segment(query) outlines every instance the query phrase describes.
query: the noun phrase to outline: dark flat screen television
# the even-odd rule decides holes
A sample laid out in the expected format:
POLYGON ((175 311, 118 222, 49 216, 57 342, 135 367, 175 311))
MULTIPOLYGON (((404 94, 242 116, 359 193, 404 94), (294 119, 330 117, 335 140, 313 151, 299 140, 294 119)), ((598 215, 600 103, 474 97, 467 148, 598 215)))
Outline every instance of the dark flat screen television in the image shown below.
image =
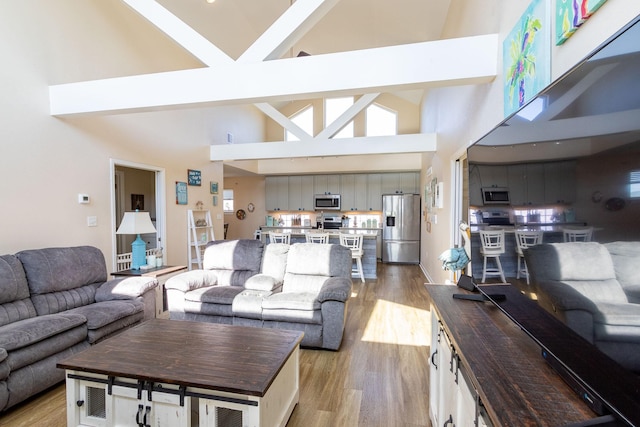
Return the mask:
MULTIPOLYGON (((468 149, 467 154, 469 191, 478 168, 505 167, 509 170, 525 169, 551 171, 543 175, 544 182, 528 183, 530 192, 540 188, 559 189, 569 186, 571 195, 556 202, 547 201, 516 206, 514 188, 509 188, 512 198, 512 209, 559 209, 571 214, 567 219, 592 226, 598 230, 594 235, 594 240, 604 243, 614 241, 640 241, 640 120, 640 15, 633 20, 605 43, 468 149)), ((491 210, 489 205, 473 206, 473 200, 482 200, 481 196, 469 193, 470 210, 491 210)), ((571 360, 559 360, 560 364, 571 371, 571 360)), ((613 414, 617 411, 615 402, 608 402, 613 414)), ((482 182, 477 188, 491 186, 490 182, 482 182)), ((628 371, 628 375, 638 377, 640 374, 628 371)))

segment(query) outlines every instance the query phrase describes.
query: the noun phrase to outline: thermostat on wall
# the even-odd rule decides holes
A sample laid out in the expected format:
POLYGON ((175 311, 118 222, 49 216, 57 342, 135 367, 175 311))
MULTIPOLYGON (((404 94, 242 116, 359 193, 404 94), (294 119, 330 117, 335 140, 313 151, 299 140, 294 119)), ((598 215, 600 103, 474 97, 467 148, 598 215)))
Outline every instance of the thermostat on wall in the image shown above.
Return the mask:
POLYGON ((89 195, 85 194, 78 194, 78 203, 82 204, 86 204, 90 203, 90 199, 89 195))

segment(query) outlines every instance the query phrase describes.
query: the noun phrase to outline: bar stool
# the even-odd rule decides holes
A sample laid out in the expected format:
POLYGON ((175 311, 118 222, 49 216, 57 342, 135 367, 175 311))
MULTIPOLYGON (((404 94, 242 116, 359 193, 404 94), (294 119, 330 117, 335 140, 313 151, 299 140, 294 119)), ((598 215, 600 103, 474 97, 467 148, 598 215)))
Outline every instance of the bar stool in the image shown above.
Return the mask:
POLYGON ((483 264, 483 273, 481 282, 484 283, 487 276, 499 276, 504 284, 506 282, 499 256, 505 253, 504 234, 504 230, 500 230, 481 230, 480 234, 482 245, 480 251, 484 259, 483 264), (487 262, 490 258, 494 260, 496 266, 487 268, 487 262))
POLYGON ((516 279, 520 278, 521 273, 525 276, 528 284, 530 283, 529 273, 524 258, 523 250, 535 245, 542 243, 543 237, 543 231, 535 231, 515 230, 516 244, 516 252, 518 257, 517 264, 517 272, 516 279))
POLYGON ((291 233, 277 232, 269 232, 269 237, 270 243, 281 243, 290 244, 290 239, 291 233))
POLYGON ((311 243, 318 243, 325 244, 329 242, 329 235, 326 233, 307 233, 305 234, 306 242, 311 243))
POLYGON ((564 242, 587 242, 592 241, 593 227, 568 227, 563 229, 564 242))
POLYGON ((355 272, 357 272, 362 282, 365 283, 365 281, 362 264, 363 248, 363 234, 348 234, 340 234, 340 245, 347 247, 351 250, 352 260, 356 260, 356 268, 355 272))

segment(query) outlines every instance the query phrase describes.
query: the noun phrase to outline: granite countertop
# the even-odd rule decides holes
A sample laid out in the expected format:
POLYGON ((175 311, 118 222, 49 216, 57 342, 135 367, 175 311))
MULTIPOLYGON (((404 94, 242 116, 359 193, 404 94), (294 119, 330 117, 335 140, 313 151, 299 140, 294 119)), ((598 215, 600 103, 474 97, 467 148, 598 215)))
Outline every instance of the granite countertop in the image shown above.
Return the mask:
POLYGON ((516 229, 526 231, 540 231, 552 233, 555 232, 561 233, 564 228, 568 228, 580 226, 584 226, 584 223, 558 223, 554 224, 531 224, 514 226, 512 225, 498 226, 476 225, 470 225, 471 233, 477 233, 481 230, 489 229, 501 229, 505 230, 505 233, 514 233, 516 229))
POLYGON ((269 231, 278 232, 290 232, 292 236, 303 236, 309 233, 324 233, 328 234, 332 237, 337 237, 342 233, 359 234, 363 234, 364 238, 376 238, 378 234, 379 229, 345 228, 341 228, 337 230, 330 230, 326 229, 324 230, 307 227, 270 227, 262 226, 261 228, 264 234, 268 234, 269 231))

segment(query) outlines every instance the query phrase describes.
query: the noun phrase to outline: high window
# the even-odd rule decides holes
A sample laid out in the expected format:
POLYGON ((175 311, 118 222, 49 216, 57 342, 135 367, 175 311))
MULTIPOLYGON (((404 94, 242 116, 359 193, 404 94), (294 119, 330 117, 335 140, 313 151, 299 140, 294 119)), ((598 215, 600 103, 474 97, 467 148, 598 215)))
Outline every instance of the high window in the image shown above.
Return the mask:
POLYGON ((367 107, 366 112, 366 136, 378 136, 397 135, 397 112, 394 111, 374 103, 367 107))
MULTIPOLYGON (((294 123, 310 135, 313 135, 313 107, 309 105, 297 113, 290 117, 291 121, 294 123)), ((285 130, 285 141, 299 141, 299 138, 288 130, 285 130)))
MULTIPOLYGON (((325 127, 332 123, 351 106, 353 105, 354 99, 353 97, 342 97, 340 98, 329 98, 325 99, 325 127)), ((333 136, 333 138, 350 138, 354 137, 354 125, 352 120, 346 125, 340 131, 333 136)))
POLYGON ((234 211, 234 190, 223 189, 223 211, 226 213, 233 213, 234 211))
POLYGON ((629 184, 629 198, 640 198, 640 170, 630 171, 629 184))

